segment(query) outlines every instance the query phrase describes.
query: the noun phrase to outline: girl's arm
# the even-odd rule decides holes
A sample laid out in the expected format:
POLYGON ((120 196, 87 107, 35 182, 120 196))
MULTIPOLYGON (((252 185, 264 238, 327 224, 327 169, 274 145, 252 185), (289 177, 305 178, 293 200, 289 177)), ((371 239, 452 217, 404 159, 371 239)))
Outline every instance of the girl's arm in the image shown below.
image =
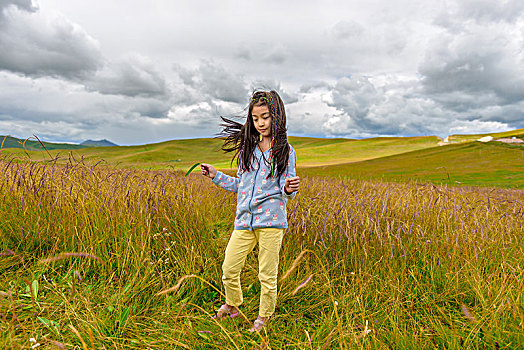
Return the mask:
POLYGON ((238 192, 239 180, 240 175, 241 177, 240 171, 240 167, 237 173, 237 177, 229 176, 217 170, 212 166, 208 164, 201 164, 202 171, 202 175, 207 176, 211 178, 213 183, 218 186, 228 191, 234 192, 238 192))
POLYGON ((284 174, 280 178, 280 185, 282 196, 287 199, 291 199, 295 198, 299 185, 299 179, 296 175, 296 164, 297 158, 295 150, 291 146, 290 148, 289 163, 284 174))

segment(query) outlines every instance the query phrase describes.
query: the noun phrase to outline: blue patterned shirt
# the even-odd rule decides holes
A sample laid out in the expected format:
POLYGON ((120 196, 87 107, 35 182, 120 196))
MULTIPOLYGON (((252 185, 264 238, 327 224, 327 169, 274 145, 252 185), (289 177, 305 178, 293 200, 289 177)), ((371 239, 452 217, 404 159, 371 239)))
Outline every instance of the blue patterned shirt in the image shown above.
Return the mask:
POLYGON ((262 153, 257 146, 254 151, 254 157, 251 170, 247 172, 242 171, 240 165, 237 173, 237 177, 229 176, 219 171, 212 180, 214 184, 226 190, 237 193, 237 205, 235 221, 235 230, 252 230, 262 228, 287 228, 287 220, 286 207, 287 199, 293 199, 296 195, 296 191, 290 194, 286 194, 284 189, 285 183, 285 178, 296 176, 296 154, 294 149, 290 144, 290 152, 288 164, 285 171, 280 177, 274 176, 270 177, 270 167, 263 159, 269 160, 271 148, 262 153))

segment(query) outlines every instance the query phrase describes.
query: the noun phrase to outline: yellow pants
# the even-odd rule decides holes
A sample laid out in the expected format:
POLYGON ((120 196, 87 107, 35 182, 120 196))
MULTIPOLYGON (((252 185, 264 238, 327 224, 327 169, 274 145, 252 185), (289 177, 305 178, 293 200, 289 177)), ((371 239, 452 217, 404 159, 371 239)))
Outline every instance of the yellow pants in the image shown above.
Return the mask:
POLYGON ((252 231, 246 230, 234 230, 231 236, 226 249, 224 262, 222 266, 223 272, 222 278, 225 289, 226 299, 226 303, 232 306, 240 306, 243 302, 243 298, 240 280, 240 274, 245 262, 247 256, 253 249, 258 241, 259 245, 259 272, 258 277, 261 284, 261 291, 259 313, 260 317, 268 317, 272 315, 275 309, 277 294, 277 281, 279 258, 284 229, 272 228, 265 228, 252 231))

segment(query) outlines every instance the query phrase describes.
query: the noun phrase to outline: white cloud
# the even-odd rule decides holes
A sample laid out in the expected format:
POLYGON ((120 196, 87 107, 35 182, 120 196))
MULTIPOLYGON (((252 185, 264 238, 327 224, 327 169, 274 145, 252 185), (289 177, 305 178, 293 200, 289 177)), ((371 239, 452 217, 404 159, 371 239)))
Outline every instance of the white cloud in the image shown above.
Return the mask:
POLYGON ((504 123, 489 121, 470 120, 462 121, 453 121, 449 129, 449 134, 463 134, 486 133, 491 133, 502 132, 508 130, 508 125, 504 123))
POLYGON ((121 144, 152 142, 166 139, 214 135, 219 130, 220 116, 243 115, 253 89, 278 90, 286 104, 289 134, 294 135, 363 137, 385 135, 441 135, 465 130, 476 132, 523 127, 524 93, 524 2, 517 0, 494 1, 482 0, 349 2, 340 0, 318 3, 310 1, 301 2, 299 12, 294 4, 269 0, 262 6, 248 2, 239 3, 231 0, 207 4, 206 11, 201 11, 201 3, 158 1, 153 4, 136 0, 121 2, 42 0, 37 4, 28 0, 0 1, 0 132, 26 137, 39 132, 52 140, 79 141, 85 138, 106 138, 121 144))

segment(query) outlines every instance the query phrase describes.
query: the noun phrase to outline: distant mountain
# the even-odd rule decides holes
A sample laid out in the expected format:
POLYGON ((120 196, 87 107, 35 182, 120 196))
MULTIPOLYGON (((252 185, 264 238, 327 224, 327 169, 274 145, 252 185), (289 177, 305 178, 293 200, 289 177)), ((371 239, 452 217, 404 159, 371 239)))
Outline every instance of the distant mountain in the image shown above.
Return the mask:
POLYGON ((105 139, 101 140, 87 140, 79 144, 82 146, 91 147, 109 147, 118 146, 118 145, 109 141, 105 139))
POLYGON ((44 150, 41 144, 43 144, 47 150, 64 149, 80 149, 94 147, 103 147, 118 146, 118 145, 107 140, 86 140, 80 144, 64 143, 60 143, 44 142, 40 143, 35 137, 31 137, 25 140, 9 136, 0 136, 0 146, 3 142, 2 148, 24 148, 29 151, 33 151, 44 150))

